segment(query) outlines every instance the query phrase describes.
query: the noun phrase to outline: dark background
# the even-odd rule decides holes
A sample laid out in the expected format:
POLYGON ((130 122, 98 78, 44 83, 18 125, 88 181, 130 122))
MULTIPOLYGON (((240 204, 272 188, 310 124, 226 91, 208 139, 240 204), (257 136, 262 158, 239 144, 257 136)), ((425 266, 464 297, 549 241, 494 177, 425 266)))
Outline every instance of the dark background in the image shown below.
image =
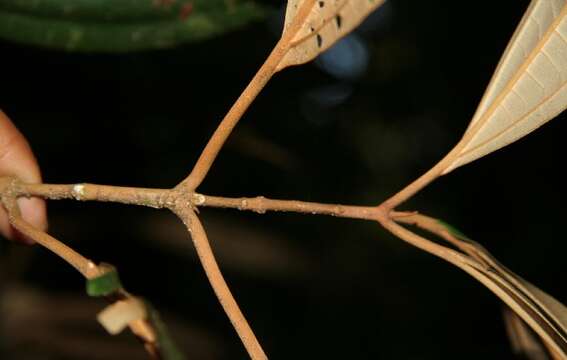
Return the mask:
MULTIPOLYGON (((388 4, 388 13, 376 29, 363 35, 371 55, 366 73, 353 84, 351 97, 329 109, 311 100, 308 91, 338 83, 313 63, 277 74, 244 117, 200 189, 205 194, 232 196, 257 196, 369 205, 378 204, 433 165, 457 142, 468 123, 511 34, 527 6, 528 1, 426 2, 397 0, 388 4)), ((226 279, 265 349, 272 359, 513 359, 505 333, 499 299, 465 273, 390 236, 375 224, 352 220, 291 214, 251 214, 230 210, 202 209, 201 214, 226 279)), ((214 128, 277 41, 262 21, 238 31, 207 41, 167 50, 121 55, 74 54, 0 42, 0 106, 27 136, 41 165, 46 183, 86 182, 147 187, 172 187, 186 176, 214 128)), ((564 303, 567 299, 565 264, 564 150, 560 143, 565 134, 564 113, 532 135, 437 180, 401 208, 441 217, 487 247, 504 264, 564 303)), ((128 289, 151 300, 172 326, 175 339, 193 359, 244 359, 247 355, 208 285, 189 238, 180 222, 168 212, 120 205, 63 201, 49 203, 50 233, 93 260, 116 264, 128 289)), ((95 321, 95 315, 105 304, 85 296, 81 276, 55 256, 37 246, 30 248, 2 241, 3 312, 2 359, 99 359, 146 358, 142 348, 129 333, 110 338, 95 321)))

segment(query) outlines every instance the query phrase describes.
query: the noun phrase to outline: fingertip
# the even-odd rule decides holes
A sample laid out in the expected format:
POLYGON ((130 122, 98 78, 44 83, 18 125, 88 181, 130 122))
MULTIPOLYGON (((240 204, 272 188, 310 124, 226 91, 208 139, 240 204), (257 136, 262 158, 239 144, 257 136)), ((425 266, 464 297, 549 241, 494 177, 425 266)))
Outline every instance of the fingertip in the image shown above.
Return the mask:
POLYGON ((47 231, 48 223, 46 213, 46 205, 44 199, 34 198, 19 198, 18 203, 23 219, 32 225, 39 230, 43 231, 47 231))
MULTIPOLYGON (((14 176, 25 182, 32 183, 37 183, 41 182, 41 175, 38 164, 30 147, 26 139, 11 121, 5 113, 0 110, 0 176, 14 176)), ((41 231, 47 231, 47 226, 46 206, 44 200, 37 198, 19 198, 18 204, 23 219, 41 231)), ((17 240, 21 242, 31 244, 35 242, 17 231, 9 224, 8 217, 4 209, 0 209, 0 233, 10 239, 17 240)))
POLYGON ((0 234, 4 237, 8 239, 13 240, 15 236, 14 230, 10 224, 8 218, 6 211, 1 207, 0 208, 0 234))

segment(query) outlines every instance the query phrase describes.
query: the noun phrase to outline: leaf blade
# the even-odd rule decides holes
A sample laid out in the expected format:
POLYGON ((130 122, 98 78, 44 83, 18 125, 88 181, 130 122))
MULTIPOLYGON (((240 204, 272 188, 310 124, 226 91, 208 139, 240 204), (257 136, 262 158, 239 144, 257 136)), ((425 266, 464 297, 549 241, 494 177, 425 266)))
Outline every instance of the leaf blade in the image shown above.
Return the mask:
POLYGON ((442 171, 443 175, 458 167, 480 158, 517 140, 538 128, 562 112, 567 105, 567 4, 562 0, 533 0, 511 40, 501 60, 477 110, 460 144, 456 158, 442 171))
POLYGON ((287 51, 276 67, 277 72, 289 66, 299 65, 312 60, 318 55, 330 47, 341 38, 349 33, 355 28, 371 13, 383 4, 385 0, 288 0, 283 36, 289 42, 287 51))
POLYGON ((473 252, 467 251, 468 255, 481 260, 486 268, 479 268, 464 264, 457 265, 474 277, 489 289, 511 308, 533 331, 539 335, 552 353, 567 356, 567 307, 551 296, 522 278, 503 265, 487 250, 483 246, 469 238, 453 226, 441 220, 436 220, 457 240, 469 245, 461 249, 473 249, 473 252))
MULTIPOLYGON (((140 18, 123 18, 107 20, 100 17, 101 9, 95 8, 98 12, 93 14, 84 9, 72 16, 63 16, 54 10, 50 12, 31 11, 0 7, 0 39, 22 44, 75 52, 94 53, 121 53, 170 48, 191 42, 201 41, 241 27, 266 15, 266 8, 253 2, 243 2, 232 9, 219 9, 211 6, 193 10, 184 18, 174 15, 158 13, 152 18, 146 18, 148 9, 141 9, 140 18), (86 15, 95 17, 91 19, 86 15)), ((112 13, 116 16, 124 14, 112 13)))

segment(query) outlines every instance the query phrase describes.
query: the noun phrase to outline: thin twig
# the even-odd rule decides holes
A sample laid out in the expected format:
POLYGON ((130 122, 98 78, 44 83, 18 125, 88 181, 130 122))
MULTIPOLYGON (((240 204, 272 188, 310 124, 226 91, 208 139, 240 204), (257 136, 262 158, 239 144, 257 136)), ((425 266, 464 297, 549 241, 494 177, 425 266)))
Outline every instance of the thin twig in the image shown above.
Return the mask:
POLYGON ((432 233, 442 238, 482 264, 487 268, 491 268, 496 270, 510 282, 514 284, 517 288, 522 289, 526 295, 530 293, 514 273, 501 263, 487 250, 481 244, 469 239, 465 240, 457 237, 448 231, 447 227, 441 223, 439 219, 416 213, 392 212, 392 216, 395 221, 413 225, 432 233))
POLYGON ((28 197, 33 196, 56 200, 63 199, 73 199, 83 201, 94 201, 113 202, 157 208, 170 207, 173 203, 172 189, 161 189, 129 187, 102 185, 86 183, 68 184, 36 184, 18 183, 15 189, 15 195, 28 197))
POLYGON ((416 226, 438 236, 465 253, 480 262, 486 265, 490 265, 482 255, 483 253, 478 250, 479 244, 469 241, 464 241, 458 238, 448 231, 447 227, 438 219, 414 212, 409 213, 407 212, 391 212, 390 214, 393 220, 397 222, 404 223, 416 226))
MULTIPOLYGON (((22 184, 15 181, 11 181, 12 186, 11 190, 4 187, 1 201, 8 214, 9 221, 14 228, 37 243, 51 251, 67 262, 83 275, 87 279, 92 279, 102 274, 103 270, 93 262, 60 241, 46 233, 36 228, 23 219, 16 201, 15 193, 14 189, 19 188, 22 184)), ((159 345, 152 325, 145 319, 140 319, 127 324, 132 332, 144 342, 144 347, 152 359, 159 360, 160 356, 159 345)), ((122 290, 117 298, 124 299, 131 297, 129 293, 122 290)))
POLYGON ((443 259, 461 268, 468 266, 480 269, 484 269, 484 266, 472 258, 455 250, 439 244, 418 235, 409 230, 390 219, 380 222, 383 227, 392 233, 392 234, 418 248, 443 259))
POLYGON ((275 73, 277 66, 285 54, 286 49, 282 45, 282 40, 276 44, 274 49, 225 116, 218 126, 200 155, 190 174, 181 182, 180 187, 186 187, 189 191, 193 191, 199 186, 206 176, 221 149, 234 128, 244 113, 275 73))
POLYGON ((86 278, 91 278, 97 275, 96 266, 92 261, 84 257, 68 246, 44 232, 37 229, 27 222, 22 218, 15 198, 4 196, 2 202, 8 213, 9 220, 13 227, 24 235, 53 252, 72 266, 86 278))
POLYGON ((196 206, 230 208, 252 211, 259 213, 264 213, 268 211, 288 212, 292 212, 317 215, 328 215, 336 217, 373 220, 384 217, 384 214, 381 208, 377 207, 358 206, 309 202, 294 200, 283 200, 271 199, 261 196, 250 198, 243 197, 239 198, 235 198, 212 196, 194 193, 192 202, 196 206))
POLYGON ((241 311, 222 275, 211 248, 205 230, 195 212, 191 209, 185 206, 175 209, 176 214, 182 219, 192 237, 197 253, 211 285, 219 301, 244 345, 250 357, 254 360, 259 360, 268 359, 247 321, 241 311))
MULTIPOLYGON (((17 197, 23 196, 28 197, 35 196, 43 198, 56 200, 63 199, 72 199, 82 201, 94 201, 113 202, 157 208, 172 208, 181 197, 185 198, 186 191, 178 191, 170 189, 160 189, 113 186, 86 183, 70 184, 31 184, 18 182, 13 188, 13 195, 17 197)), ((232 198, 206 195, 197 193, 193 193, 189 201, 185 202, 184 206, 195 206, 229 208, 233 208, 263 213, 270 211, 292 212, 319 215, 328 215, 336 217, 373 220, 384 216, 383 209, 375 206, 363 206, 321 203, 292 200, 271 199, 261 196, 232 198)))
POLYGON ((382 206, 389 210, 394 209, 402 203, 406 201, 441 175, 443 171, 453 160, 456 153, 455 149, 451 152, 428 171, 412 182, 390 198, 383 202, 382 206))

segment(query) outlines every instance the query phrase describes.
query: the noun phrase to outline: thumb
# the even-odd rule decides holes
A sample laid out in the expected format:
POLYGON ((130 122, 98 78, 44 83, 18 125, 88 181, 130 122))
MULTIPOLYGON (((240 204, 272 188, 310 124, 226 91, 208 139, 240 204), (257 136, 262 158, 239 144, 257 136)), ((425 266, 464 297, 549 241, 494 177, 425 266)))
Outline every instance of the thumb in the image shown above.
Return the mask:
MULTIPOLYGON (((14 176, 25 182, 34 183, 42 182, 39 167, 28 142, 6 115, 0 109, 0 176, 14 176)), ((46 230, 47 226, 47 221, 45 203, 42 199, 35 198, 29 199, 22 198, 18 200, 23 219, 41 230, 46 230)), ((9 224, 7 215, 4 209, 0 209, 0 233, 9 238, 14 239, 18 237, 17 234, 9 224)), ((28 239, 22 239, 26 242, 32 242, 28 239)))

